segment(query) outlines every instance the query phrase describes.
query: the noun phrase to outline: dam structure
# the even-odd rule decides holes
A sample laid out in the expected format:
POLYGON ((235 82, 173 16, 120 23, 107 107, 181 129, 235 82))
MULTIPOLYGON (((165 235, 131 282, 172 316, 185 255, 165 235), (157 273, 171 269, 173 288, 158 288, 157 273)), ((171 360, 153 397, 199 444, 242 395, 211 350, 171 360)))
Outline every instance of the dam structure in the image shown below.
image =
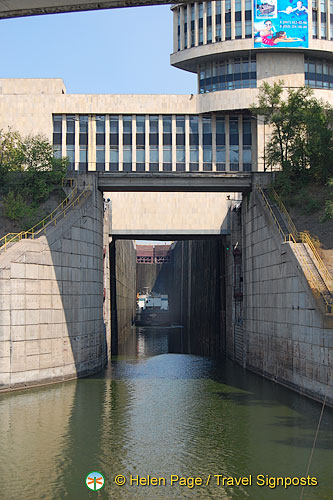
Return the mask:
POLYGON ((24 135, 43 134, 52 142, 55 156, 69 158, 68 205, 35 238, 10 236, 0 239, 0 390, 8 390, 93 374, 102 369, 124 339, 135 315, 136 283, 136 260, 135 239, 173 240, 169 262, 159 265, 156 281, 164 280, 174 317, 190 333, 187 340, 190 351, 211 356, 226 355, 244 367, 314 399, 333 404, 332 379, 333 357, 332 280, 307 240, 297 241, 289 236, 295 233, 286 214, 269 189, 274 173, 266 171, 265 146, 268 130, 264 122, 250 113, 250 106, 257 101, 259 85, 284 80, 284 87, 300 87, 306 84, 313 88, 315 96, 333 104, 333 67, 330 1, 313 3, 302 16, 302 33, 292 41, 279 41, 275 46, 265 21, 278 25, 278 16, 263 17, 249 0, 228 1, 183 3, 172 7, 174 43, 171 65, 198 75, 198 93, 194 95, 91 95, 68 94, 62 79, 0 79, 0 129, 12 128, 24 135))

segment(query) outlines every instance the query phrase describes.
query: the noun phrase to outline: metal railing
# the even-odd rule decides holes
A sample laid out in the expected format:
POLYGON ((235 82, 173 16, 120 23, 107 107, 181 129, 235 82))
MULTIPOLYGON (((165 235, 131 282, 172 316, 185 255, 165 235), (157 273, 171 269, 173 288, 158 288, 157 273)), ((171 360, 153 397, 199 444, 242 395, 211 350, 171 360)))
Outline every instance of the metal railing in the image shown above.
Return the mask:
POLYGON ((274 189, 271 190, 272 195, 280 211, 283 215, 289 232, 284 232, 270 204, 268 199, 261 186, 257 185, 256 187, 272 217, 275 222, 284 242, 307 244, 311 251, 314 258, 309 256, 313 264, 316 269, 317 273, 314 272, 302 253, 303 252, 296 251, 299 260, 301 264, 302 268, 306 270, 306 275, 313 293, 324 302, 325 312, 329 313, 333 313, 333 279, 321 258, 317 250, 309 233, 307 232, 298 232, 287 210, 282 201, 274 189), (326 286, 328 292, 325 294, 323 290, 326 286))
POLYGON ((71 187, 73 188, 69 195, 47 216, 32 227, 29 230, 18 233, 9 233, 0 239, 0 251, 5 250, 9 244, 18 242, 25 239, 34 239, 44 232, 45 233, 47 228, 52 225, 55 226, 60 219, 65 217, 69 210, 79 203, 91 188, 90 186, 86 186, 84 190, 78 195, 78 188, 75 179, 67 179, 65 182, 71 187))

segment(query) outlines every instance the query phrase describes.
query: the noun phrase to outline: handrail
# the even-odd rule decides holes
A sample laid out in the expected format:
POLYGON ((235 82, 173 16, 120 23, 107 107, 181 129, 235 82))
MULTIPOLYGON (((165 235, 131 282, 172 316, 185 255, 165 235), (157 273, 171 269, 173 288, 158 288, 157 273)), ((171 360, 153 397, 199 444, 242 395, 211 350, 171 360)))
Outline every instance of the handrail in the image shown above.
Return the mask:
POLYGON ((261 186, 257 185, 256 187, 263 199, 277 226, 279 231, 285 242, 300 243, 307 244, 311 250, 314 256, 313 263, 316 267, 318 273, 321 277, 331 296, 330 301, 323 293, 322 288, 318 281, 318 277, 316 277, 306 260, 302 254, 298 252, 298 258, 300 259, 302 267, 306 269, 311 288, 315 294, 323 300, 326 312, 332 313, 333 295, 332 297, 333 285, 333 279, 326 267, 313 243, 313 242, 308 232, 298 232, 293 222, 282 201, 274 189, 272 189, 273 196, 279 208, 285 217, 288 227, 289 233, 285 233, 277 219, 261 186))
POLYGON ((288 228, 293 235, 295 240, 304 243, 308 244, 316 259, 316 263, 325 281, 327 281, 332 287, 333 283, 333 279, 321 258, 314 244, 310 235, 307 231, 298 232, 286 208, 281 199, 274 189, 272 189, 273 195, 280 209, 283 213, 287 221, 288 228))
POLYGON ((260 185, 258 185, 256 186, 258 191, 261 195, 265 202, 266 206, 270 212, 272 217, 274 220, 282 237, 285 238, 285 234, 281 227, 281 226, 272 210, 270 205, 265 194, 260 185))
POLYGON ((14 243, 23 239, 33 239, 46 229, 51 224, 54 222, 55 226, 58 220, 62 215, 66 216, 66 212, 75 205, 76 201, 79 203, 84 193, 90 190, 90 186, 87 186, 76 199, 75 196, 78 190, 76 180, 74 179, 67 179, 67 181, 73 189, 67 197, 47 216, 28 230, 17 233, 9 233, 0 239, 0 250, 7 247, 9 243, 14 243))
POLYGON ((302 242, 307 244, 309 246, 313 253, 317 261, 317 264, 326 282, 330 283, 330 290, 332 289, 333 291, 333 279, 330 273, 321 258, 311 238, 307 232, 300 232, 299 235, 302 242))
POLYGON ((275 190, 275 189, 272 188, 271 190, 274 198, 277 203, 279 208, 285 217, 287 222, 288 228, 291 234, 293 234, 296 239, 297 239, 298 232, 295 225, 290 216, 285 206, 275 190))

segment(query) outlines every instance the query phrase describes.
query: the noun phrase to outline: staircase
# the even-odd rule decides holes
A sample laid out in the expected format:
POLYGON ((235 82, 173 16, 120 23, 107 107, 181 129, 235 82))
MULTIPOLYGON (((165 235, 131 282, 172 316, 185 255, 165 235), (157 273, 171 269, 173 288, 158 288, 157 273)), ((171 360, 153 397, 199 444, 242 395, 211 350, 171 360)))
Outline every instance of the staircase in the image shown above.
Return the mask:
POLYGON ((298 232, 285 207, 282 201, 273 189, 264 189, 257 185, 257 191, 260 195, 271 215, 285 243, 289 243, 290 247, 293 251, 300 265, 313 293, 324 304, 325 313, 333 314, 333 279, 319 255, 308 233, 302 232, 298 232))

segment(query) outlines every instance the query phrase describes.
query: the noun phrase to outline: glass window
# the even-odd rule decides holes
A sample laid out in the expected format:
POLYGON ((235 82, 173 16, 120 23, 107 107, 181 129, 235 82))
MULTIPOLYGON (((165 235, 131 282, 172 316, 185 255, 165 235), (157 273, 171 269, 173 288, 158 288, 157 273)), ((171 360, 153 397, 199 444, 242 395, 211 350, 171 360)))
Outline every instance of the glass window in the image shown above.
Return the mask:
POLYGON ((177 146, 176 149, 176 162, 179 163, 185 162, 185 147, 181 146, 177 146))
POLYGON ((216 162, 219 163, 225 163, 226 159, 226 154, 225 147, 217 146, 216 151, 216 162))
POLYGON ((185 132, 185 117, 183 116, 177 116, 176 119, 176 133, 179 134, 184 134, 185 132))
POLYGON ((158 116, 151 116, 149 117, 150 133, 158 133, 158 116))
POLYGON ((250 146, 252 143, 252 137, 251 122, 251 118, 247 117, 243 117, 243 145, 245 145, 250 146))
POLYGON ((225 23, 225 36, 226 40, 230 40, 231 38, 231 23, 229 22, 227 23, 225 23))
POLYGON ((126 115, 124 115, 123 118, 123 133, 126 134, 132 134, 132 116, 126 115))
POLYGON ((157 147, 151 146, 150 145, 149 157, 149 161, 152 163, 158 163, 159 159, 159 152, 157 147))
POLYGON ((127 147, 124 147, 123 152, 123 162, 126 163, 131 163, 132 161, 132 149, 127 147))
POLYGON ((225 134, 225 118, 223 117, 217 117, 216 120, 216 134, 219 135, 225 134))
POLYGON ((69 158, 70 166, 73 167, 75 162, 75 150, 74 146, 70 146, 72 145, 68 146, 67 145, 66 152, 66 156, 69 158))
POLYGON ((256 58, 231 58, 199 65, 199 92, 201 93, 219 90, 256 87, 256 58))
POLYGON ((252 21, 250 20, 246 20, 245 23, 245 37, 247 38, 251 38, 252 36, 252 21))
POLYGON ((203 117, 202 121, 203 129, 203 134, 211 134, 211 117, 203 117))
POLYGON ((229 152, 230 162, 231 163, 238 163, 239 159, 239 147, 237 146, 230 146, 229 152))
POLYGON ((203 151, 203 161, 204 163, 208 162, 212 162, 212 147, 210 146, 204 146, 203 151))
POLYGON ((98 133, 104 134, 105 132, 105 116, 101 115, 97 115, 96 118, 96 133, 100 134, 98 133))
POLYGON ((203 28, 200 28, 199 31, 199 45, 203 45, 203 28))
POLYGON ((74 134, 75 132, 75 116, 73 115, 67 115, 66 118, 66 130, 68 134, 74 134))
POLYGON ((189 118, 190 130, 190 134, 198 134, 198 116, 190 116, 189 118))
POLYGON ((240 12, 241 10, 241 0, 235 0, 235 12, 240 12))
POLYGON ((87 134, 88 132, 88 116, 86 115, 80 115, 79 118, 79 130, 80 134, 87 134))
POLYGON ((110 118, 110 134, 118 134, 119 130, 118 117, 118 115, 111 115, 110 118))
POLYGON ((53 132, 56 133, 62 133, 62 115, 53 115, 53 132))
POLYGON ((172 161, 172 150, 171 146, 163 146, 163 163, 171 163, 172 161))
POLYGON ((212 43, 212 26, 208 26, 207 29, 207 43, 212 43))
POLYGON ((137 115, 136 118, 136 133, 145 133, 145 116, 143 115, 137 115))
POLYGON ((97 146, 96 149, 96 163, 104 163, 105 161, 105 148, 100 146, 97 146))
POLYGON ((114 148, 111 148, 110 151, 110 163, 118 163, 119 159, 119 154, 118 149, 114 148))
POLYGON ((238 117, 230 117, 229 122, 229 144, 234 146, 239 144, 239 140, 238 121, 238 117))
POLYGON ((79 153, 79 162, 82 163, 87 163, 87 147, 83 146, 80 146, 79 153))
POLYGON ((163 118, 163 133, 166 133, 171 134, 172 132, 172 117, 169 115, 164 115, 163 118))
POLYGON ((223 117, 217 117, 216 120, 216 144, 219 145, 225 145, 225 118, 223 117))
POLYGON ((54 145, 53 148, 53 153, 54 157, 60 159, 62 156, 62 147, 59 145, 54 145))
POLYGON ((136 152, 136 162, 139 163, 145 163, 145 149, 137 149, 136 152))
POLYGON ((198 163, 199 161, 199 148, 194 146, 195 147, 191 146, 190 149, 190 162, 193 163, 198 163))

